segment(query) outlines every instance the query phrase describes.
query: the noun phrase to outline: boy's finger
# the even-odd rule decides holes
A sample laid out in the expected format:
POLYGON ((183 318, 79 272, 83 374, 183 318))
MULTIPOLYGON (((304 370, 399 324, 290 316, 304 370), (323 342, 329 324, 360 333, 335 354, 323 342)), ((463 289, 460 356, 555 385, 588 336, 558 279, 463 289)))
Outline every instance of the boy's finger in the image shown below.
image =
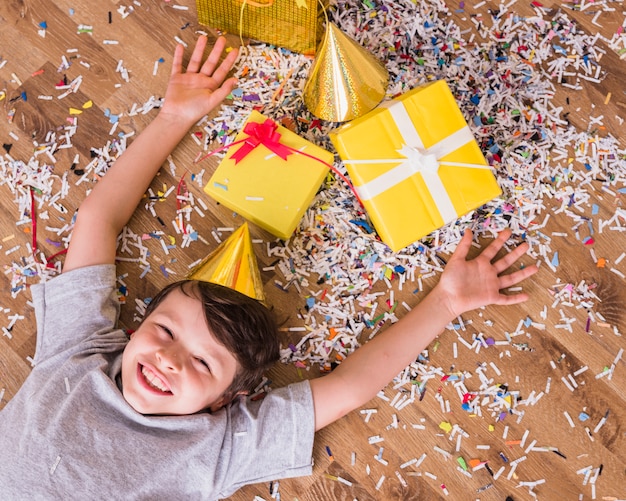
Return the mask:
POLYGON ((237 83, 237 78, 230 78, 224 82, 221 86, 210 94, 209 101, 209 105, 211 109, 220 104, 232 91, 236 87, 237 83))
POLYGON ((499 274, 506 270, 525 254, 528 249, 528 243, 524 242, 502 257, 493 263, 495 269, 497 274, 499 274))
POLYGON ((217 69, 213 72, 212 76, 218 83, 226 79, 228 73, 232 68, 238 56, 238 49, 232 49, 226 56, 222 62, 217 69))
POLYGON ((226 41, 224 37, 218 37, 209 55, 199 71, 208 76, 212 76, 214 70, 218 63, 223 51, 226 44, 226 41))
POLYGON ((488 259, 490 262, 502 248, 511 235, 511 230, 505 229, 499 233, 496 239, 495 239, 481 252, 481 256, 488 259))
POLYGON ((526 301, 529 299, 529 295, 525 293, 518 293, 520 294, 508 295, 500 294, 497 301, 493 304, 502 305, 512 305, 521 303, 526 301))
POLYGON ((204 52, 207 42, 207 37, 203 35, 198 38, 190 59, 189 63, 187 67, 187 72, 197 73, 199 70, 202 63, 204 52))
POLYGON ((172 64, 171 75, 178 74, 182 72, 182 64, 184 48, 181 44, 177 44, 174 53, 172 64))
POLYGON ((453 254, 450 260, 454 260, 459 259, 465 260, 471 247, 472 239, 472 230, 466 229, 462 238, 459 242, 456 249, 453 254))
POLYGON ((513 273, 500 277, 499 285, 501 289, 505 289, 513 286, 521 282, 527 278, 535 274, 538 270, 537 265, 531 265, 513 273))

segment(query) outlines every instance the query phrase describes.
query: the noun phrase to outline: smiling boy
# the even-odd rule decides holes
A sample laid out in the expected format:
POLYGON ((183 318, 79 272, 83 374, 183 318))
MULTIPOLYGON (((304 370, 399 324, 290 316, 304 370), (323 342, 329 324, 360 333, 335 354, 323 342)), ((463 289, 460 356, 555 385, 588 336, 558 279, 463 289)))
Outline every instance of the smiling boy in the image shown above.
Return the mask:
POLYGON ((200 36, 185 72, 182 68, 183 46, 176 47, 170 80, 161 111, 101 179, 80 207, 61 276, 32 288, 38 327, 35 367, 21 389, 0 413, 0 492, 5 499, 215 499, 228 496, 245 484, 311 473, 313 433, 369 401, 461 313, 489 304, 513 304, 526 300, 526 294, 506 295, 499 293, 538 271, 533 264, 507 275, 503 274, 527 251, 524 243, 499 259, 497 255, 511 234, 505 229, 477 258, 466 260, 473 239, 468 230, 445 268, 439 284, 404 318, 354 352, 329 375, 272 390, 261 402, 242 398, 278 358, 276 327, 269 310, 251 298, 217 285, 191 281, 178 282, 165 288, 151 301, 143 321, 129 339, 116 325, 120 308, 116 296, 115 256, 117 235, 126 224, 161 165, 191 127, 229 94, 237 82, 226 77, 238 54, 234 49, 219 63, 226 41, 220 37, 205 61, 203 55, 207 40, 200 36))

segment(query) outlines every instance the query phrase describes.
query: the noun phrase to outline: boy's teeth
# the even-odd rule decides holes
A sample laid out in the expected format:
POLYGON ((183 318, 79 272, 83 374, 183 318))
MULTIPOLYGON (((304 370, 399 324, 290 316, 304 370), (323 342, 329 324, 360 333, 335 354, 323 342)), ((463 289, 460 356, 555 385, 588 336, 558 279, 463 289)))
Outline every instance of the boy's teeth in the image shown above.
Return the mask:
POLYGON ((169 390, 165 387, 163 385, 159 378, 145 368, 143 365, 141 371, 144 377, 151 387, 163 392, 168 392, 169 390))

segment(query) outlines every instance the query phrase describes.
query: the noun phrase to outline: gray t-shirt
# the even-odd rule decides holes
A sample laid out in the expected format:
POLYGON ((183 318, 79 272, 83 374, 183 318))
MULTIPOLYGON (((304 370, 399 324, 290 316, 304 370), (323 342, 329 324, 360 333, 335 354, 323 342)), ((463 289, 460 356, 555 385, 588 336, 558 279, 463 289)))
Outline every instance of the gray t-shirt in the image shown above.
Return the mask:
POLYGON ((307 381, 272 391, 263 400, 256 402, 245 400, 234 403, 212 414, 200 413, 188 416, 143 416, 126 403, 116 382, 121 370, 121 354, 127 342, 126 334, 115 328, 119 310, 115 287, 115 266, 101 265, 74 270, 32 288, 38 327, 35 367, 20 390, 0 413, 0 498, 5 499, 214 499, 228 496, 245 484, 310 474, 314 431, 314 413, 310 387, 307 381))

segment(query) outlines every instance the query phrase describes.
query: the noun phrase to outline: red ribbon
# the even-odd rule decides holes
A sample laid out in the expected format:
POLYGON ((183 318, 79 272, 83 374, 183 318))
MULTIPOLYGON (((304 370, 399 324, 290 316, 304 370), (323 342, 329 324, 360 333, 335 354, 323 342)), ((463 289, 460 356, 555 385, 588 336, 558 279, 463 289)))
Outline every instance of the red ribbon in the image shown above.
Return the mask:
POLYGON ((229 157, 234 160, 236 164, 243 159, 253 150, 260 145, 264 146, 284 160, 286 160, 288 155, 291 154, 290 148, 280 143, 281 134, 277 132, 278 125, 272 120, 268 118, 263 123, 249 122, 244 126, 244 132, 250 136, 244 140, 242 145, 229 157))

